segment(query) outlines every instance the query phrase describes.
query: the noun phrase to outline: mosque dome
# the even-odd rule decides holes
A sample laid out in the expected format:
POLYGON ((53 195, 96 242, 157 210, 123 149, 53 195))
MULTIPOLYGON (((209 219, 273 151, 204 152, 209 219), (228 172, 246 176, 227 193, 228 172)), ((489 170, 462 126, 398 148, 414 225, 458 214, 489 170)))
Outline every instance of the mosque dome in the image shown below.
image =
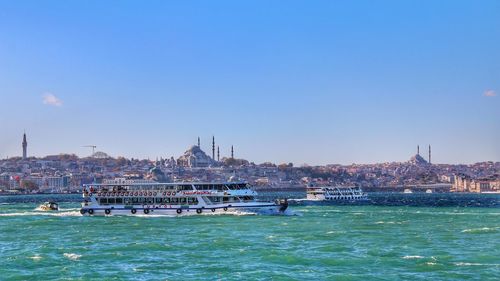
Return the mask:
POLYGON ((195 145, 194 145, 184 152, 184 153, 180 158, 179 156, 178 162, 181 166, 194 167, 207 167, 213 165, 215 161, 204 152, 199 146, 195 145))
POLYGON ((415 154, 409 161, 409 163, 416 165, 424 165, 428 164, 428 163, 423 157, 418 154, 415 154))

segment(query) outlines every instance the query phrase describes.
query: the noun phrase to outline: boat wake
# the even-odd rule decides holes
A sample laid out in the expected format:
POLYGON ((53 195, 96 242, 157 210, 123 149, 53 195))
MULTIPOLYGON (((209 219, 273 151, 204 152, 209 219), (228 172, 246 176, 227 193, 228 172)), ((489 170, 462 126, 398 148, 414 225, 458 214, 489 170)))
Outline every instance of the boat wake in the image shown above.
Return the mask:
POLYGON ((36 208, 32 211, 21 212, 5 213, 0 213, 0 217, 6 217, 27 216, 49 216, 62 217, 81 216, 81 215, 78 210, 80 209, 61 209, 58 211, 43 211, 38 208, 36 208))

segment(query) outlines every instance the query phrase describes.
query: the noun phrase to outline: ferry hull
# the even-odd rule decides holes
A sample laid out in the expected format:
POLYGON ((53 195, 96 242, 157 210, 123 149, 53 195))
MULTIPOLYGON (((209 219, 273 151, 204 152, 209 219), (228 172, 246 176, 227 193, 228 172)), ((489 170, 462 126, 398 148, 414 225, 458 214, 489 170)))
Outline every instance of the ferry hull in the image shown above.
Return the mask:
POLYGON ((110 216, 114 215, 123 216, 178 216, 201 215, 241 214, 254 214, 277 215, 284 214, 286 207, 278 205, 261 205, 259 206, 242 206, 220 207, 216 207, 212 208, 208 207, 194 208, 171 208, 153 207, 149 208, 145 207, 129 208, 117 208, 115 207, 107 208, 103 206, 96 208, 82 208, 80 213, 85 216, 110 216))

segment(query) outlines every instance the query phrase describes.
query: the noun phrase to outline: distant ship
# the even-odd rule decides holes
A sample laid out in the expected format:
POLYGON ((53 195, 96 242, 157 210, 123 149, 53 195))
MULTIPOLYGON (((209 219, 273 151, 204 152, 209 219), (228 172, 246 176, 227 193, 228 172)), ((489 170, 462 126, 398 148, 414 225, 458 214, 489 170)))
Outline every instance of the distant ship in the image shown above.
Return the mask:
POLYGON ((306 199, 294 199, 290 200, 290 203, 297 204, 319 204, 323 203, 330 204, 336 204, 334 203, 344 204, 364 202, 368 202, 367 194, 363 192, 360 187, 347 186, 349 187, 339 186, 308 186, 306 189, 306 199))
POLYGON ((331 186, 322 186, 318 187, 307 187, 306 191, 307 193, 306 200, 325 201, 351 201, 366 200, 367 196, 360 187, 353 187, 331 186))
POLYGON ((192 183, 188 182, 170 183, 112 183, 84 185, 82 207, 80 211, 82 215, 182 215, 209 214, 221 214, 243 212, 262 214, 282 214, 288 208, 288 201, 282 200, 264 202, 256 200, 257 193, 245 182, 233 183, 192 183))

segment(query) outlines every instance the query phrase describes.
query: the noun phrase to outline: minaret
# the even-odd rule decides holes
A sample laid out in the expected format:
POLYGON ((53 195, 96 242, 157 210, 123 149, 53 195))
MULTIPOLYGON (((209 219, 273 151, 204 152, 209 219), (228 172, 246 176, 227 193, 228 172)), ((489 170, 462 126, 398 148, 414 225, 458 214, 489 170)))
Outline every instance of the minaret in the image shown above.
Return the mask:
POLYGON ((217 160, 219 163, 220 159, 220 153, 219 146, 217 146, 217 160))
POLYGON ((27 144, 26 135, 24 132, 22 145, 23 151, 23 160, 26 160, 27 158, 27 144))
POLYGON ((215 139, 213 135, 212 144, 212 159, 215 160, 215 139))
POLYGON ((428 150, 429 156, 429 161, 428 161, 430 165, 431 163, 431 145, 429 145, 429 152, 428 150))
POLYGON ((199 136, 197 141, 198 147, 200 147, 200 138, 199 136))
POLYGON ((234 159, 234 149, 232 144, 231 149, 231 158, 234 159))
POLYGON ((419 145, 417 145, 417 155, 419 155, 419 145))

